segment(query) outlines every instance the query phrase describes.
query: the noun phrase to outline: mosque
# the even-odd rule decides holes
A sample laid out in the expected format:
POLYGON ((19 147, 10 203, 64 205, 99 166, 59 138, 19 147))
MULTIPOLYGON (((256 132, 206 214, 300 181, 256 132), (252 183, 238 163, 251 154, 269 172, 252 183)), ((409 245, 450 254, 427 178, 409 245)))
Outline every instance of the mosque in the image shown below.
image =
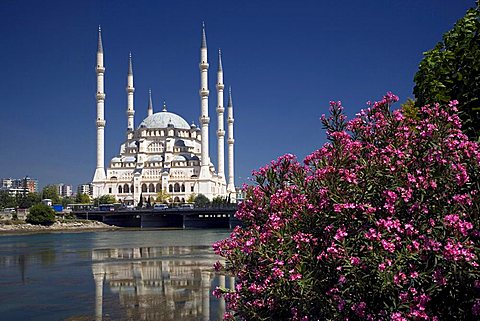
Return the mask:
POLYGON ((221 52, 218 52, 217 89, 217 128, 216 133, 218 148, 218 171, 210 161, 209 148, 209 105, 207 44, 205 30, 203 25, 200 52, 200 74, 201 78, 200 91, 200 127, 188 123, 180 116, 167 110, 165 104, 160 112, 154 112, 150 91, 147 117, 141 121, 138 127, 134 127, 134 81, 131 55, 129 55, 126 92, 127 96, 127 127, 126 140, 120 147, 119 155, 112 158, 107 168, 104 167, 104 131, 106 123, 104 116, 104 105, 105 101, 104 82, 105 68, 101 30, 99 27, 96 71, 97 79, 96 105, 97 109, 96 129, 97 133, 97 163, 92 185, 94 198, 104 195, 113 195, 120 203, 137 205, 140 201, 154 201, 158 193, 162 192, 169 195, 169 202, 185 202, 193 195, 203 194, 211 200, 216 196, 229 197, 231 201, 235 201, 234 165, 233 108, 231 90, 229 92, 227 111, 228 179, 225 172, 224 88, 221 52))

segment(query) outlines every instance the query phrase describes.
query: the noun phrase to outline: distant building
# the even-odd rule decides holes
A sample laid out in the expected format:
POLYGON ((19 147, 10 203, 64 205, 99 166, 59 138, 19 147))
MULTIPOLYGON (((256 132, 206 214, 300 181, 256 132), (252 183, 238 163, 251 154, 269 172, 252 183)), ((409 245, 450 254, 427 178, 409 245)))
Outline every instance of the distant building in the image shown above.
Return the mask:
POLYGON ((92 184, 82 184, 78 186, 77 191, 78 194, 85 194, 91 196, 92 196, 93 192, 92 184))
POLYGON ((104 154, 104 131, 106 123, 104 116, 105 93, 104 88, 104 56, 101 34, 99 29, 96 71, 97 75, 97 114, 96 118, 97 134, 97 163, 93 181, 93 198, 108 194, 113 196, 119 201, 128 204, 137 204, 142 196, 144 202, 156 197, 158 193, 163 191, 169 194, 171 202, 185 202, 192 195, 202 194, 211 199, 218 196, 224 197, 229 196, 233 203, 236 193, 234 183, 234 167, 233 108, 231 92, 229 92, 228 103, 224 108, 224 89, 222 59, 219 51, 216 85, 217 96, 216 109, 216 119, 217 127, 215 131, 218 156, 217 170, 210 160, 209 147, 209 105, 207 44, 205 31, 203 27, 200 51, 200 115, 198 128, 194 123, 190 124, 177 114, 167 110, 165 102, 161 111, 154 112, 151 96, 143 121, 136 127, 134 121, 134 89, 132 58, 129 56, 127 79, 127 122, 126 139, 120 147, 120 153, 112 159, 105 169, 104 154), (227 166, 225 166, 225 145, 228 145, 227 154, 227 166), (228 174, 224 167, 228 168, 228 174))
POLYGON ((68 197, 72 196, 73 192, 72 189, 72 185, 69 185, 61 183, 60 184, 56 184, 58 195, 62 197, 68 197))
POLYGON ((1 181, 0 189, 7 190, 13 195, 20 193, 29 193, 29 192, 33 193, 38 192, 38 179, 33 179, 28 176, 24 178, 2 178, 1 181))

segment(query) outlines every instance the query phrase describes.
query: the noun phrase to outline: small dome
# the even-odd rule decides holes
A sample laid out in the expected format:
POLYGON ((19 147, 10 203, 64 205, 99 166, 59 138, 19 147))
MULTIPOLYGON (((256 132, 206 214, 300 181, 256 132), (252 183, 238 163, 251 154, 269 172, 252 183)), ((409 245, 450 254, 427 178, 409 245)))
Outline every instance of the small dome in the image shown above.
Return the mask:
POLYGON ((111 161, 111 162, 115 162, 113 163, 117 162, 121 162, 121 158, 119 157, 113 157, 111 161))
POLYGON ((190 129, 190 125, 183 118, 176 114, 166 111, 162 111, 151 115, 146 118, 140 123, 139 128, 163 128, 172 127, 180 129, 190 129))
POLYGON ((187 158, 185 156, 181 155, 178 155, 174 157, 172 161, 187 161, 187 158))
POLYGON ((161 156, 150 156, 147 161, 150 162, 161 162, 163 161, 163 157, 161 156))
POLYGON ((180 140, 182 139, 178 140, 175 142, 175 146, 181 147, 185 147, 185 143, 184 140, 180 140))
POLYGON ((127 156, 123 158, 122 161, 125 162, 136 162, 136 157, 132 156, 127 156))

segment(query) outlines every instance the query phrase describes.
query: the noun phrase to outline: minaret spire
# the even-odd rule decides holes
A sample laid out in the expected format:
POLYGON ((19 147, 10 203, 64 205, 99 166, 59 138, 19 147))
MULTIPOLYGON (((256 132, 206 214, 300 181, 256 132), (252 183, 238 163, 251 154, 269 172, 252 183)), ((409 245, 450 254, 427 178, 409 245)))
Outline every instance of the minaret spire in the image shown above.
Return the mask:
POLYGON ((224 139, 225 134, 224 125, 224 87, 223 78, 222 55, 220 48, 218 54, 218 60, 217 83, 216 87, 217 89, 217 115, 218 123, 217 136, 218 174, 222 182, 222 187, 221 194, 226 194, 226 189, 225 170, 224 172, 225 167, 224 163, 225 161, 224 150, 225 146, 224 139))
POLYGON ((201 84, 199 93, 201 100, 201 115, 199 120, 201 128, 201 164, 199 176, 199 193, 202 193, 210 199, 213 197, 213 188, 211 179, 212 177, 210 170, 209 143, 209 124, 210 120, 208 112, 208 99, 209 95, 208 84, 208 67, 209 69, 207 50, 205 27, 202 23, 202 38, 200 52, 200 64, 199 64, 201 79, 201 84))
POLYGON ((153 107, 152 96, 151 89, 149 89, 149 97, 148 112, 148 116, 151 116, 153 113, 153 107))
POLYGON ((103 192, 103 182, 106 177, 104 165, 104 130, 106 122, 104 118, 104 103, 105 99, 104 86, 104 76, 105 70, 104 63, 103 48, 100 25, 98 31, 97 58, 96 70, 97 78, 96 103, 97 115, 96 123, 97 135, 96 168, 93 180, 93 183, 96 184, 93 192, 93 196, 96 197, 100 196, 103 192))
POLYGON ((126 110, 127 118, 127 131, 129 132, 133 131, 134 127, 134 91, 135 91, 133 79, 133 75, 132 56, 130 52, 129 55, 127 81, 127 85, 126 89, 127 95, 127 112, 126 110))
POLYGON ((202 24, 202 33, 201 48, 205 48, 206 49, 207 47, 206 38, 205 25, 203 21, 202 24))
POLYGON ((229 87, 229 96, 227 108, 227 112, 228 134, 228 178, 227 193, 233 193, 233 197, 235 197, 235 193, 234 172, 234 143, 233 126, 234 122, 233 113, 233 107, 232 98, 231 87, 229 87))
POLYGON ((97 52, 102 53, 103 53, 103 47, 101 33, 101 27, 99 24, 98 31, 98 37, 97 52))

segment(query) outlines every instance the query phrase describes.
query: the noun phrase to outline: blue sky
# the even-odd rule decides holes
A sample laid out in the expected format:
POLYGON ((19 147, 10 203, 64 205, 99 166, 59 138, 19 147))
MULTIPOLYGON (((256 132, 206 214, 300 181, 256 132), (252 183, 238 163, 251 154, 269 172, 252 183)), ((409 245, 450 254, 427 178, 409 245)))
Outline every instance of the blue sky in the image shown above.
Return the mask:
MULTIPOLYGON (((474 0, 386 0, 342 1, 338 0, 286 1, 282 0, 232 1, 120 1, 0 0, 0 59, 2 66, 0 81, 0 116, 2 132, 0 138, 0 177, 37 177, 41 186, 61 182, 74 185, 91 181, 96 166, 95 93, 95 63, 98 25, 102 26, 106 68, 105 143, 105 162, 117 154, 126 132, 126 80, 128 53, 132 52, 134 65, 136 126, 147 116, 148 88, 152 88, 155 109, 160 111, 163 100, 167 103, 168 109, 197 124, 200 110, 198 61, 202 20, 206 24, 210 69, 209 73, 211 133, 216 131, 215 107, 216 103, 215 84, 218 48, 222 48, 225 85, 232 86, 235 118, 235 140, 236 184, 246 181, 252 171, 285 153, 294 153, 301 159, 325 143, 325 135, 318 118, 327 111, 329 100, 342 100, 348 116, 352 116, 370 100, 379 99, 387 90, 396 93, 402 102, 412 96, 413 78, 424 51, 430 50, 465 12, 474 5, 474 0)), ((212 162, 216 163, 216 142, 212 136, 210 140, 212 162)))

